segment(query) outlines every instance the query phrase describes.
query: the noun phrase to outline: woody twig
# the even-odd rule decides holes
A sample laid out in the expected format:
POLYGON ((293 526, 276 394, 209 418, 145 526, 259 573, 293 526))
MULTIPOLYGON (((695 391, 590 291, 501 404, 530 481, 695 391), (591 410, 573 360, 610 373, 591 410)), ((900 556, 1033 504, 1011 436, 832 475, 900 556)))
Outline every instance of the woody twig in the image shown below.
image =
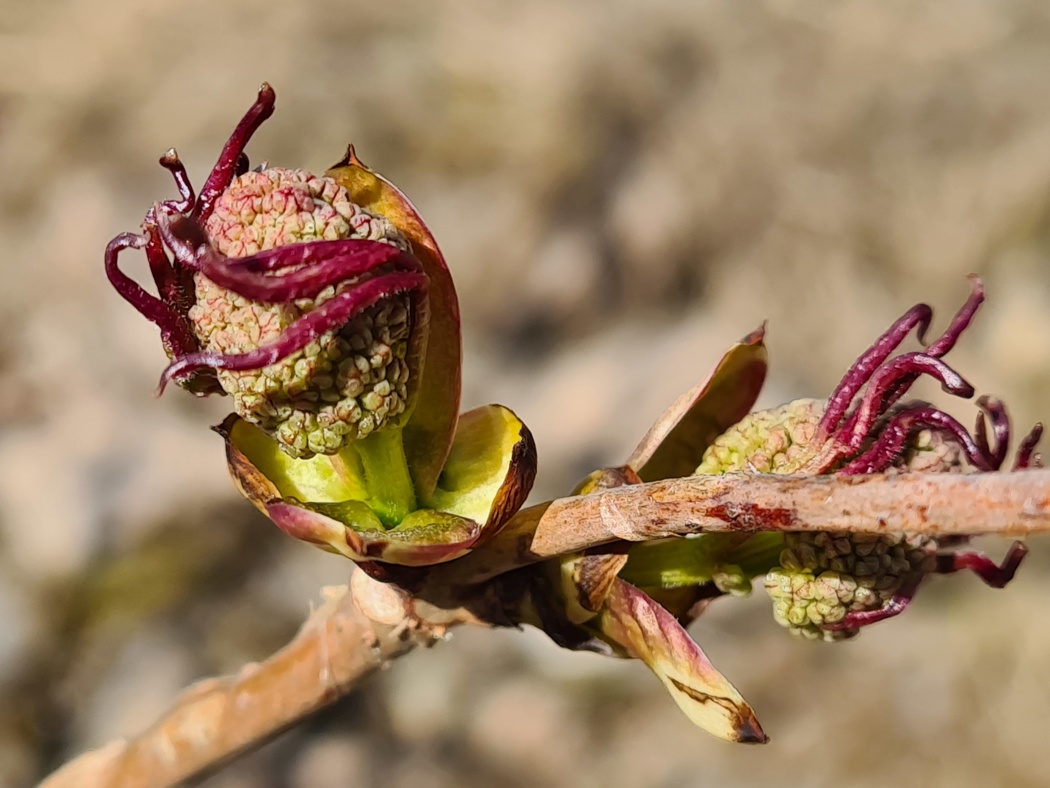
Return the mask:
MULTIPOLYGON (((1035 469, 1010 473, 797 477, 754 475, 703 476, 628 486, 592 495, 563 498, 519 512, 493 542, 452 564, 431 569, 437 583, 443 571, 477 582, 527 564, 619 540, 644 541, 667 536, 764 530, 870 532, 901 531, 938 537, 979 534, 1018 537, 1050 530, 1050 470, 1035 469)), ((463 610, 442 611, 412 603, 397 589, 372 582, 361 572, 356 572, 350 590, 339 589, 310 616, 290 643, 269 658, 229 676, 205 680, 191 687, 149 730, 82 755, 42 782, 41 788, 76 786, 168 786, 205 773, 264 743, 294 723, 346 696, 378 669, 421 646, 440 641, 452 625, 477 622, 463 610)))

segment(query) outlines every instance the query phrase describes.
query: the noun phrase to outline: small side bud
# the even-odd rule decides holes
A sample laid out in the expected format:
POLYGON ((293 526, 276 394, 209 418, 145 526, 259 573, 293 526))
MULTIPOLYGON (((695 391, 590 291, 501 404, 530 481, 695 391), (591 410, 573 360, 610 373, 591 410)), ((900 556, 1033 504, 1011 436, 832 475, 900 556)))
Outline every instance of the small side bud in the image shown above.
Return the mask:
POLYGON ((916 434, 908 443, 905 454, 894 463, 894 467, 912 472, 939 473, 960 473, 967 469, 965 454, 958 444, 948 439, 943 432, 926 429, 916 434))
POLYGON ((891 535, 812 533, 787 533, 779 567, 767 573, 765 587, 773 603, 774 619, 792 633, 809 639, 838 640, 856 635, 860 628, 828 628, 842 621, 850 613, 880 610, 903 588, 919 579, 933 567, 933 554, 922 541, 891 535))

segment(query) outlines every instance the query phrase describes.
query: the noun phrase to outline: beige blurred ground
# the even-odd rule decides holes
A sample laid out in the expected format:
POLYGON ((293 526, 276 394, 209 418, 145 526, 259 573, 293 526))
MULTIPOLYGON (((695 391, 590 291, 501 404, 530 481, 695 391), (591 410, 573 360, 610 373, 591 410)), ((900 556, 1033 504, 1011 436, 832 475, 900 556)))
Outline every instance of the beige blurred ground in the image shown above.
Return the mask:
MULTIPOLYGON (((1050 417, 1045 391, 1050 381, 1050 7, 1038 0, 958 0, 952 3, 639 0, 259 3, 0 0, 0 785, 27 785, 77 751, 149 724, 186 682, 263 657, 290 635, 323 584, 345 580, 345 563, 284 538, 233 495, 211 425, 223 415, 223 402, 150 394, 164 361, 153 330, 107 287, 100 255, 110 236, 135 227, 151 201, 173 193, 156 156, 176 144, 198 184, 263 78, 278 88, 278 111, 250 147, 254 159, 322 169, 353 139, 365 160, 400 183, 432 223, 459 281, 467 344, 465 405, 504 401, 530 423, 542 452, 538 495, 562 494, 586 469, 621 459, 663 406, 705 372, 722 348, 768 317, 774 367, 765 402, 826 393, 856 353, 907 305, 928 299, 944 318, 964 298, 968 271, 987 277, 989 305, 952 359, 980 390, 1004 396, 1020 426, 1050 417)), ((796 642, 773 625, 764 598, 716 605, 695 631, 706 650, 752 701, 773 741, 760 750, 722 744, 691 728, 643 667, 561 652, 535 632, 464 632, 434 652, 415 655, 336 708, 205 782, 210 786, 454 786, 1050 785, 1050 630, 1047 608, 1050 544, 1042 541, 1010 591, 996 593, 961 575, 932 584, 906 616, 839 647, 796 642)))

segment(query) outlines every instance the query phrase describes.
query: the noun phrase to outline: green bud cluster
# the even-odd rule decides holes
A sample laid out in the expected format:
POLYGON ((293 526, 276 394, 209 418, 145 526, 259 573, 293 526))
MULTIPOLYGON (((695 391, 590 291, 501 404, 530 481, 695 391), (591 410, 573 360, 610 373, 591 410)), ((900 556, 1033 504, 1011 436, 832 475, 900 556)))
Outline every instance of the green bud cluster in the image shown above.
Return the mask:
MULTIPOLYGON (((856 635, 857 629, 825 629, 825 625, 841 622, 849 612, 879 610, 907 582, 926 570, 929 553, 923 546, 901 536, 822 533, 787 533, 778 566, 766 574, 765 587, 773 602, 775 619, 794 634, 810 639, 837 640, 856 635)), ((802 398, 773 409, 752 413, 717 438, 705 452, 696 474, 716 474, 736 472, 791 474, 800 471, 821 447, 814 444, 825 401, 802 398)), ((961 450, 938 433, 926 430, 912 438, 896 467, 903 471, 948 471, 963 467, 961 450)), ((729 593, 736 590, 731 582, 718 585, 729 593)))
POLYGON ((824 626, 842 621, 847 613, 880 609, 903 585, 929 570, 930 553, 921 542, 893 535, 816 533, 789 533, 785 535, 785 547, 780 556, 780 566, 767 573, 765 587, 773 602, 775 620, 794 634, 810 639, 837 640, 855 635, 856 629, 828 630, 824 626))
POLYGON ((790 474, 796 471, 811 457, 816 448, 813 444, 817 426, 826 404, 821 400, 800 399, 772 409, 751 413, 716 439, 707 449, 695 473, 701 475, 741 472, 790 474))
MULTIPOLYGON (((286 453, 297 458, 308 458, 316 454, 335 454, 348 443, 366 437, 406 411, 410 370, 406 359, 412 313, 407 295, 383 299, 335 331, 324 334, 298 352, 259 370, 218 372, 220 383, 233 399, 237 414, 272 435, 286 453)), ((205 229, 214 247, 226 256, 239 257, 293 243, 353 238, 376 240, 408 251, 409 243, 390 221, 354 205, 347 190, 331 179, 299 170, 275 168, 242 174, 219 199, 205 229)), ((351 281, 327 288, 313 298, 275 304, 250 301, 196 274, 196 303, 189 312, 203 350, 228 354, 242 353, 276 341, 288 326, 355 283, 351 281)))

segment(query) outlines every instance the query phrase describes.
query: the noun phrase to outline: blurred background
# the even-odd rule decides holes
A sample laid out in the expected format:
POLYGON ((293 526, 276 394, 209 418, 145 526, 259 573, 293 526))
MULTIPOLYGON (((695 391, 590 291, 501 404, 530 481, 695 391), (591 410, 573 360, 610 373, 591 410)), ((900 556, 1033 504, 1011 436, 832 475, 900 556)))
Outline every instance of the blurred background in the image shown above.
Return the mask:
MULTIPOLYGON (((429 220, 458 279, 466 340, 465 407, 496 401, 512 406, 534 431, 542 459, 535 500, 564 494, 590 468, 622 461, 662 408, 709 370, 724 348, 768 317, 772 373, 762 404, 828 393, 855 355, 913 302, 931 302, 942 325, 967 294, 966 273, 984 275, 990 300, 950 361, 982 391, 1005 398, 1019 430, 1050 417, 1050 112, 1050 6, 1037 0, 959 0, 955 3, 649 0, 388 2, 121 2, 0 0, 0 786, 28 785, 79 751, 148 726, 188 682, 263 658, 290 637, 326 584, 345 582, 347 563, 286 538, 236 495, 226 475, 220 439, 207 429, 224 415, 224 401, 151 393, 165 361, 154 329, 108 287, 101 251, 114 234, 136 228, 149 204, 174 192, 156 157, 176 145, 198 186, 264 78, 278 89, 278 110, 249 147, 253 160, 324 170, 352 139, 363 159, 401 185, 429 220)), ((796 641, 774 625, 764 594, 714 605, 693 634, 752 703, 773 741, 762 749, 726 745, 692 728, 643 665, 562 652, 537 632, 458 631, 448 644, 407 658, 332 709, 205 781, 206 786, 716 786, 1050 785, 1046 722, 1050 711, 1049 540, 1036 540, 1027 566, 1007 592, 990 591, 969 575, 934 580, 904 617, 838 646, 796 641)), ((973 403, 951 403, 951 411, 972 422, 973 403)), ((1007 544, 984 544, 998 559, 1007 544)))

